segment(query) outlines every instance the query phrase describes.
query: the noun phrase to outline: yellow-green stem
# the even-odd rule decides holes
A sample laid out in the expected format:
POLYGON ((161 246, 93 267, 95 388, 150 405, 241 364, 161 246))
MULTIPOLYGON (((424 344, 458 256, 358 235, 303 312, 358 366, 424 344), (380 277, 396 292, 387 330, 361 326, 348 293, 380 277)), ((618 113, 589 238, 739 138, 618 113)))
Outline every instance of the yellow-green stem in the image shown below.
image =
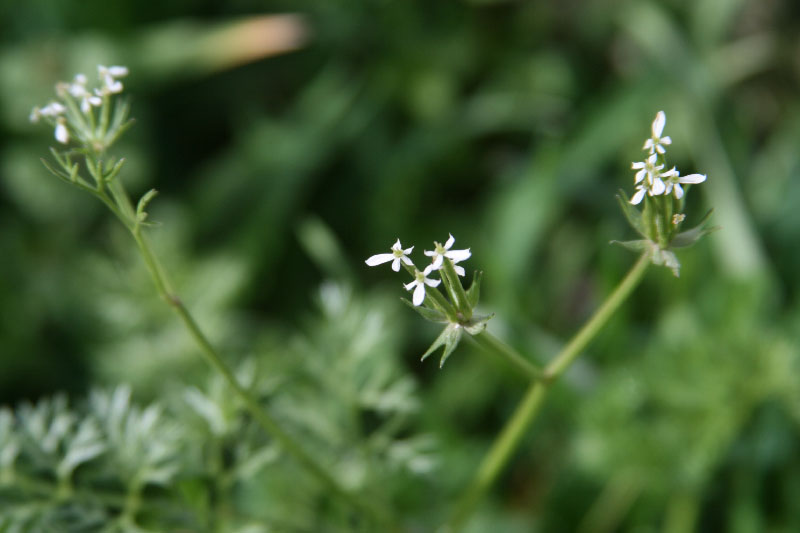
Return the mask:
POLYGON ((650 262, 649 254, 643 254, 612 293, 590 319, 578 332, 545 369, 543 379, 535 379, 528 389, 523 399, 483 459, 472 481, 465 490, 456 505, 455 511, 444 530, 449 531, 459 531, 466 523, 475 507, 509 460, 526 430, 537 416, 549 386, 568 368, 641 280, 650 262))
POLYGON ((490 354, 499 356, 530 380, 534 380, 543 377, 543 371, 513 348, 495 337, 485 330, 478 334, 470 337, 480 347, 486 352, 490 354))
POLYGON ((278 423, 260 404, 254 395, 242 386, 214 348, 182 301, 172 288, 166 274, 146 237, 142 232, 142 226, 135 222, 135 213, 129 198, 118 180, 114 180, 110 183, 109 188, 120 212, 129 219, 123 221, 130 230, 158 292, 178 315, 210 365, 221 374, 228 384, 241 399, 254 418, 281 446, 289 454, 340 498, 376 520, 385 524, 392 522, 386 511, 377 508, 346 489, 287 432, 278 423))

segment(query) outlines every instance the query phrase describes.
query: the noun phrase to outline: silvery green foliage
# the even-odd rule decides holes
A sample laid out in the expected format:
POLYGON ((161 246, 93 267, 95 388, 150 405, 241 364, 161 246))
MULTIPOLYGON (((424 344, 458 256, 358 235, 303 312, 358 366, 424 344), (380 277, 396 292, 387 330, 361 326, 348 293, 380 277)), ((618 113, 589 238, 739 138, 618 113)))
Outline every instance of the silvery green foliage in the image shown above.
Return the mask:
MULTIPOLYGON (((213 373, 202 384, 173 388, 163 400, 146 405, 137 404, 128 386, 93 391, 85 402, 70 406, 63 395, 0 412, 0 532, 223 531, 253 532, 283 530, 350 530, 352 526, 316 479, 303 470, 262 431, 221 377, 213 373)), ((303 331, 273 347, 265 346, 261 355, 245 359, 236 369, 237 380, 284 421, 291 432, 303 438, 309 449, 353 489, 365 491, 376 501, 391 502, 403 476, 429 475, 435 468, 435 443, 430 436, 406 433, 419 407, 415 383, 397 363, 398 326, 389 319, 384 300, 362 301, 347 284, 323 284, 317 296, 319 312, 309 316, 303 331)))

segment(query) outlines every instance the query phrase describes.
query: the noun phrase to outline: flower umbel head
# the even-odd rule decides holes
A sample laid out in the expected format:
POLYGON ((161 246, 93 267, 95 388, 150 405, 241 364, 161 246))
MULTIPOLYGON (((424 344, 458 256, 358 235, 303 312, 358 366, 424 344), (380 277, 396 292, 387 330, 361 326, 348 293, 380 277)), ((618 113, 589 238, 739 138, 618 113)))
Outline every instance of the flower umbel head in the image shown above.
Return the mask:
POLYGON ((72 82, 57 82, 56 87, 57 100, 41 108, 35 107, 30 114, 30 119, 33 123, 43 120, 49 122, 55 129, 56 140, 64 145, 73 142, 81 147, 96 153, 102 153, 113 143, 130 124, 127 120, 127 105, 118 101, 114 107, 109 96, 122 92, 123 86, 116 78, 127 74, 127 68, 119 66, 109 67, 99 66, 98 70, 99 74, 99 85, 91 88, 87 76, 80 73, 74 76, 72 82))
POLYGON ((479 316, 473 312, 479 300, 481 273, 477 272, 469 289, 465 290, 458 276, 464 276, 464 269, 454 264, 467 259, 472 255, 469 249, 453 250, 454 237, 451 234, 445 244, 434 243, 434 251, 425 251, 425 255, 433 258, 432 262, 422 271, 416 268, 408 256, 414 247, 404 249, 398 239, 391 248, 391 253, 374 254, 364 262, 371 267, 392 261, 392 270, 399 271, 401 266, 413 276, 413 281, 403 285, 407 291, 413 291, 412 301, 402 300, 426 319, 439 324, 446 324, 443 332, 423 355, 423 360, 441 347, 444 348, 440 364, 444 363, 457 346, 463 334, 476 335, 483 331, 490 316, 479 316), (437 274, 439 279, 432 278, 437 274))
POLYGON ((414 247, 403 249, 399 239, 396 242, 391 248, 392 252, 390 253, 377 254, 370 257, 364 262, 370 266, 376 266, 387 262, 392 261, 391 269, 399 273, 401 261, 409 266, 413 266, 413 263, 408 256, 412 251, 414 247))
POLYGON ((707 214, 699 226, 683 232, 678 231, 685 217, 683 211, 685 196, 683 185, 699 184, 706 180, 706 176, 701 174, 693 174, 682 176, 675 167, 665 171, 666 165, 666 146, 671 144, 670 136, 662 136, 666 118, 663 111, 659 111, 651 126, 651 137, 646 140, 643 147, 649 154, 645 161, 632 163, 632 168, 637 171, 634 177, 635 192, 630 201, 622 190, 619 197, 621 206, 629 222, 644 239, 619 243, 636 251, 647 253, 654 264, 663 265, 671 269, 676 276, 679 274, 680 265, 672 249, 691 245, 703 236, 717 228, 705 229, 703 225, 709 216, 707 214), (643 203, 644 207, 641 212, 632 207, 643 203))

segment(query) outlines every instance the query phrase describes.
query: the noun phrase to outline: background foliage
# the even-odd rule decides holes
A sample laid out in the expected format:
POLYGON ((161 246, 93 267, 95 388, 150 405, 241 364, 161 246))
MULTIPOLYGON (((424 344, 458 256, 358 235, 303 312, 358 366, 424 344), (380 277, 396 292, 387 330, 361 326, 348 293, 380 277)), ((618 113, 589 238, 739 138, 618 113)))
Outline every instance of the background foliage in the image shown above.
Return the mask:
MULTIPOLYGON (((167 499, 194 512, 188 523, 205 528, 204 511, 243 528, 251 522, 281 530, 346 529, 353 525, 312 504, 321 496, 236 409, 214 414, 224 399, 184 331, 155 293, 123 230, 101 205, 47 175, 38 160, 51 140, 26 121, 31 106, 45 103, 55 82, 101 63, 129 65, 127 85, 137 123, 116 151, 130 162, 122 176, 132 193, 160 189, 150 215, 162 224, 151 233, 181 293, 211 337, 269 404, 352 486, 381 488, 374 497, 402 511, 408 526, 428 530, 439 521, 522 393, 525 382, 464 344, 441 370, 417 359, 437 333, 401 304, 400 280, 385 269, 367 269, 362 261, 399 238, 422 249, 452 233, 474 252, 468 267, 484 270, 484 309, 497 313, 489 329, 545 362, 583 321, 634 260, 608 240, 632 238, 612 195, 632 182, 631 168, 656 110, 666 110, 671 160, 685 172, 708 173, 708 182, 691 194, 690 217, 712 206, 721 231, 682 255, 681 279, 656 268, 555 392, 516 458, 472 524, 474 531, 672 530, 793 531, 800 529, 800 389, 798 385, 800 230, 800 101, 800 9, 790 0, 515 2, 474 1, 176 2, 0 0, 0 395, 0 403, 15 407, 63 392, 70 396, 16 409, 22 416, 61 417, 80 438, 99 463, 126 460, 108 428, 110 398, 139 418, 154 401, 166 458, 180 442, 195 442, 169 470, 152 461, 153 485, 183 482, 167 499), (266 43, 233 23, 263 14, 300 14, 274 21, 266 43), (204 500, 212 491, 205 479, 224 479, 235 487, 232 503, 204 500), (227 478, 212 470, 222 449, 227 478)), ((16 459, 55 472, 68 467, 28 444, 16 459)), ((0 443, 21 437, 3 425, 11 411, 1 411, 0 443)), ((97 472, 78 461, 73 474, 89 480, 97 472)), ((56 509, 56 525, 69 522, 71 509, 56 509)), ((80 516, 102 522, 102 505, 80 516)), ((125 481, 104 479, 111 493, 125 481)))

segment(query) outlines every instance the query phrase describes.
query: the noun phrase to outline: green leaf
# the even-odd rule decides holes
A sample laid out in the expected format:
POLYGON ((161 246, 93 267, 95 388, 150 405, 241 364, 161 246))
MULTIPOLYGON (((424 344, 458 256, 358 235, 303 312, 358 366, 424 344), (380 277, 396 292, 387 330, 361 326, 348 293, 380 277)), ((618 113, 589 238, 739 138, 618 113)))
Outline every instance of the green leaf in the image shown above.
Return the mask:
POLYGON ((444 346, 444 351, 440 363, 440 369, 445 361, 455 349, 459 342, 464 329, 459 324, 451 323, 446 326, 442 332, 422 356, 421 359, 423 361, 440 347, 444 346))
POLYGON ((405 298, 401 298, 402 301, 421 315, 424 319, 437 323, 447 323, 448 320, 445 314, 438 310, 423 306, 415 306, 412 302, 405 298))
POLYGON ((472 283, 468 290, 466 291, 467 295, 467 301, 470 307, 473 309, 476 307, 479 300, 480 292, 480 285, 482 280, 483 272, 481 271, 475 271, 474 274, 472 283))
POLYGON ((653 247, 653 243, 646 239, 644 240, 622 241, 611 240, 609 244, 617 244, 622 246, 630 250, 637 252, 642 252, 650 249, 653 247))
POLYGON ((681 248, 691 246, 704 236, 721 228, 717 226, 708 228, 704 227, 705 224, 713 212, 712 208, 704 216, 698 225, 686 231, 677 234, 670 243, 670 248, 681 248))
POLYGON ((136 218, 137 222, 144 222, 147 217, 147 213, 145 210, 150 201, 158 194, 158 191, 154 189, 151 189, 141 197, 137 205, 136 212, 136 218))
POLYGON ((644 224, 642 220, 642 213, 630 203, 629 199, 624 191, 620 189, 616 197, 621 208, 626 218, 635 231, 644 237, 647 237, 644 224))

